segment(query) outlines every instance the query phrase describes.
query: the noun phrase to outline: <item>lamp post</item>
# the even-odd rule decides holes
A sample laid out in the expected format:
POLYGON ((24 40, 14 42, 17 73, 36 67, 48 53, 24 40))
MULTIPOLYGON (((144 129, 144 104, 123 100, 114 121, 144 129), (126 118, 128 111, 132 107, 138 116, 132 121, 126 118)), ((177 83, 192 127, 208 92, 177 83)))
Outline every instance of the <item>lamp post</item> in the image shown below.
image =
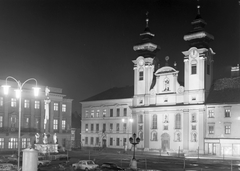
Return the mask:
POLYGON ((134 133, 132 138, 131 136, 129 139, 130 143, 134 146, 133 156, 132 160, 130 164, 130 168, 133 170, 137 170, 137 160, 135 158, 135 147, 138 143, 139 145, 140 139, 138 136, 136 139, 136 133, 134 133))
MULTIPOLYGON (((133 123, 133 119, 132 118, 127 119, 127 139, 129 139, 129 134, 130 134, 130 131, 129 131, 130 126, 129 123, 133 123)), ((123 117, 122 121, 124 124, 126 121, 123 117)), ((128 149, 128 143, 126 142, 127 143, 127 149, 128 149)), ((125 147, 124 148, 125 148, 125 147)), ((124 150, 125 150, 125 149, 124 150)))
POLYGON ((27 83, 29 81, 35 81, 36 85, 34 88, 33 86, 34 91, 34 95, 37 96, 38 96, 40 88, 37 87, 37 81, 35 78, 30 78, 25 81, 22 83, 13 77, 12 76, 8 76, 5 81, 6 81, 6 84, 4 85, 2 85, 4 92, 5 95, 7 95, 9 91, 9 89, 11 86, 7 84, 8 79, 10 79, 14 80, 17 84, 17 89, 15 90, 16 94, 16 98, 20 99, 19 100, 19 116, 18 120, 19 118, 18 131, 18 170, 20 170, 20 148, 21 148, 20 144, 21 140, 20 142, 21 134, 21 103, 22 89, 26 82, 27 83))

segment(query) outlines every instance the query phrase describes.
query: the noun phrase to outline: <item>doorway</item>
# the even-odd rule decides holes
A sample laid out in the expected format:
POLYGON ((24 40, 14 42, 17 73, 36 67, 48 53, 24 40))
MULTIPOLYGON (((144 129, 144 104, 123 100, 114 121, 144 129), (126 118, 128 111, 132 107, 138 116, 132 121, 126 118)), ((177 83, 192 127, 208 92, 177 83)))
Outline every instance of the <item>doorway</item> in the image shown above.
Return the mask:
POLYGON ((170 148, 170 138, 169 134, 165 133, 161 135, 161 139, 162 147, 161 147, 163 152, 167 152, 170 148))

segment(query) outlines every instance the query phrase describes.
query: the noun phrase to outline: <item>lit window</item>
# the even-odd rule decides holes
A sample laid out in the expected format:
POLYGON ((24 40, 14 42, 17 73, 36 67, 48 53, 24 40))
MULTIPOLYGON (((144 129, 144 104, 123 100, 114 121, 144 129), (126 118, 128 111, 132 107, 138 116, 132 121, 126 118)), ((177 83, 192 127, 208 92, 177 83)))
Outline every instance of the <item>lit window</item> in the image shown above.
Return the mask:
POLYGON ((17 100, 15 98, 11 98, 11 107, 16 107, 17 105, 17 100))
POLYGON ((85 113, 85 118, 88 118, 89 116, 88 110, 86 110, 85 113))
POLYGON ((117 117, 120 117, 120 108, 117 108, 117 117))
POLYGON ((124 116, 127 116, 127 108, 124 108, 124 116))
POLYGON ((34 108, 36 109, 40 109, 40 101, 35 101, 34 108))
POLYGON ((4 138, 0 138, 0 149, 4 149, 4 138))
POLYGON ((225 109, 225 117, 231 117, 231 110, 229 109, 225 109))
POLYGON ((209 134, 214 134, 214 126, 209 126, 209 134))
POLYGON ((139 71, 139 81, 143 80, 144 77, 143 74, 144 76, 143 71, 139 71))
POLYGON ((62 130, 65 130, 66 128, 66 120, 62 120, 62 130))
POLYGON ((3 97, 0 97, 0 106, 3 106, 3 97))
POLYGON ((30 138, 22 138, 22 148, 27 148, 30 144, 30 138))
POLYGON ((153 115, 152 120, 152 129, 157 129, 157 115, 153 115))
POLYGON ((62 112, 66 112, 66 104, 62 104, 62 112))
POLYGON ((106 117, 107 110, 105 108, 103 111, 103 117, 106 117))
POLYGON ((214 109, 210 109, 208 112, 208 118, 214 118, 214 109))
POLYGON ((98 110, 96 110, 96 116, 98 119, 100 111, 98 110))
POLYGON ((3 116, 0 116, 0 128, 4 127, 3 126, 3 116))
POLYGON ((91 110, 91 118, 94 118, 94 110, 91 110))
POLYGON ((30 101, 28 100, 24 100, 24 108, 29 108, 30 106, 30 101))
POLYGON ((113 109, 110 109, 110 117, 113 117, 113 109))
POLYGON ((54 103, 54 111, 58 111, 58 103, 54 103))
POLYGON ((18 145, 18 139, 16 138, 9 138, 8 147, 10 149, 17 149, 18 145))
POLYGON ((225 134, 230 134, 231 132, 231 126, 230 125, 226 125, 225 128, 225 134))
POLYGON ((85 124, 85 131, 88 132, 88 124, 85 124))
POLYGON ((181 115, 180 114, 176 114, 175 119, 175 129, 181 129, 181 115))
POLYGON ((56 130, 58 129, 58 121, 59 120, 55 119, 53 121, 53 129, 56 130))

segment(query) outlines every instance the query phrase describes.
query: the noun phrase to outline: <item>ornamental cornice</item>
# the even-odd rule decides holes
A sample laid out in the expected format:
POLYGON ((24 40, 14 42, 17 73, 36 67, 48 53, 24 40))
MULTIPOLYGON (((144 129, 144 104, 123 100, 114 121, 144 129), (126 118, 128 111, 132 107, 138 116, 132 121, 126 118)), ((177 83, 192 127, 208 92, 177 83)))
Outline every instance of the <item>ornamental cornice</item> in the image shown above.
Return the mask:
POLYGON ((143 50, 148 50, 152 52, 157 49, 157 45, 156 45, 152 43, 144 43, 146 44, 138 45, 134 46, 133 49, 134 51, 143 50))
POLYGON ((184 36, 184 40, 187 41, 200 38, 209 37, 210 39, 214 39, 214 37, 210 34, 207 33, 207 32, 201 31, 203 32, 199 32, 190 34, 184 36))

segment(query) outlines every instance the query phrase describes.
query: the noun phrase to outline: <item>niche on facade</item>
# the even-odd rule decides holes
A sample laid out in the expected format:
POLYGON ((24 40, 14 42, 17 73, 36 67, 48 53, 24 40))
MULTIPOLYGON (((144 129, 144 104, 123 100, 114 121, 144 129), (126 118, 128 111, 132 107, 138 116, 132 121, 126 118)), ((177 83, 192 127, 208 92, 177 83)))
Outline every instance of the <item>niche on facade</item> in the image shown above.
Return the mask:
POLYGON ((197 133, 195 131, 191 133, 191 141, 193 142, 197 142, 197 133))
POLYGON ((168 114, 164 114, 163 117, 163 123, 167 123, 166 124, 169 122, 169 118, 168 114))
POLYGON ((163 92, 165 92, 170 91, 170 87, 169 89, 170 85, 170 79, 167 77, 166 77, 163 82, 164 87, 163 92))
POLYGON ((180 131, 176 131, 174 134, 174 141, 177 142, 181 142, 181 132, 180 131))
POLYGON ((157 132, 156 131, 152 131, 151 134, 151 141, 157 141, 157 132))
POLYGON ((139 139, 140 137, 140 140, 143 140, 143 131, 139 131, 138 134, 139 139))

